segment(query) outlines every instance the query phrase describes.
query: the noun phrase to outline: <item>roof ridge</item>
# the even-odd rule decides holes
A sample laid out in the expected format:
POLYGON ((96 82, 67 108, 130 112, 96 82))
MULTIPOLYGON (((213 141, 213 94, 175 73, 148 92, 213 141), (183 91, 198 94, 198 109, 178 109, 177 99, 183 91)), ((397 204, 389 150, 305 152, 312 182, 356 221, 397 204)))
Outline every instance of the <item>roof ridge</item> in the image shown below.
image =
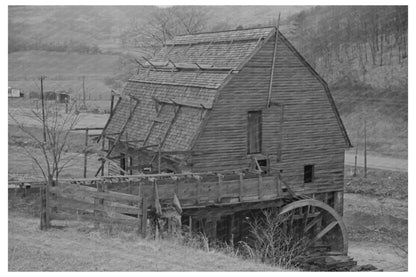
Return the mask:
MULTIPOLYGON (((200 32, 192 34, 184 34, 176 35, 172 38, 186 36, 190 36, 202 34, 211 34, 227 32, 238 31, 244 31, 249 30, 262 29, 275 28, 275 26, 266 26, 264 27, 254 27, 239 29, 233 29, 217 31, 212 31, 200 32)), ((170 40, 172 40, 171 38, 170 40)))

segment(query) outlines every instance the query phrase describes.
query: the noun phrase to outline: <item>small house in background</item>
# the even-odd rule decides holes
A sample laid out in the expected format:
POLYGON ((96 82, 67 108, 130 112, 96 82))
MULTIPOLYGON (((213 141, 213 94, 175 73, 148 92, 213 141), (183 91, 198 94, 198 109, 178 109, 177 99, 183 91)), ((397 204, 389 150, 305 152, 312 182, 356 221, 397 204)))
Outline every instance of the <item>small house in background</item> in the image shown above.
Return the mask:
POLYGON ((32 99, 40 99, 40 94, 39 92, 31 91, 29 94, 29 98, 32 99))
POLYGON ((69 103, 70 97, 70 95, 64 91, 59 91, 61 92, 56 92, 56 101, 59 103, 69 103))
MULTIPOLYGON (((58 103, 69 103, 70 97, 70 95, 65 91, 57 91, 59 92, 52 91, 48 91, 44 93, 45 100, 50 101, 55 101, 58 103)), ((29 98, 32 99, 41 99, 41 94, 38 92, 36 92, 32 91, 31 93, 30 91, 29 98)))
POLYGON ((56 92, 52 91, 46 91, 44 94, 45 100, 55 100, 57 99, 56 92))
POLYGON ((21 89, 15 88, 13 88, 9 87, 8 90, 8 97, 11 98, 19 98, 24 97, 24 95, 21 89))

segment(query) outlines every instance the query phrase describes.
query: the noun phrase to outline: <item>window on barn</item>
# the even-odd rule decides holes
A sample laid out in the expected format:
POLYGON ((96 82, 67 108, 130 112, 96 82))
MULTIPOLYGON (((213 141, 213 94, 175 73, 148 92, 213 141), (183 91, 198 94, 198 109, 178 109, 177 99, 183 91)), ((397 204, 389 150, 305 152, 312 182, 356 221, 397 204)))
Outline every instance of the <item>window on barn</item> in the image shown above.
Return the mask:
POLYGON ((309 183, 313 182, 314 176, 314 165, 305 165, 304 168, 304 183, 309 183))
MULTIPOLYGON (((126 167, 126 157, 124 153, 120 153, 120 168, 125 171, 126 167)), ((124 172, 122 171, 119 172, 121 173, 119 174, 124 175, 124 172)))
POLYGON ((247 139, 248 147, 248 154, 259 153, 261 152, 262 136, 262 112, 260 111, 251 111, 249 112, 248 113, 248 137, 247 135, 248 141, 247 139))
POLYGON ((257 169, 260 170, 265 174, 268 174, 269 170, 269 166, 268 159, 260 159, 256 161, 259 163, 257 164, 261 167, 259 168, 257 169))
POLYGON ((128 171, 131 176, 133 173, 133 160, 131 156, 129 156, 128 159, 128 171))

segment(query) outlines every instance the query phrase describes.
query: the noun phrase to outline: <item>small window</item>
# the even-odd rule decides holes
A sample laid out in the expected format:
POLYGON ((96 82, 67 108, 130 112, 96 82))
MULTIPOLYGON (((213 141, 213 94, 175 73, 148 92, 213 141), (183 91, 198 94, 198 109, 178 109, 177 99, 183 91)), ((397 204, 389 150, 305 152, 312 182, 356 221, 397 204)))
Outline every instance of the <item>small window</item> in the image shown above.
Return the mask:
POLYGON ((313 182, 314 174, 314 165, 305 165, 304 168, 304 183, 309 183, 313 182))
POLYGON ((128 159, 128 171, 130 175, 133 175, 133 160, 131 156, 129 156, 128 159))
POLYGON ((248 127, 247 134, 248 154, 261 153, 262 135, 262 112, 260 111, 251 111, 249 112, 248 113, 248 127))
MULTIPOLYGON (((124 153, 120 153, 120 168, 125 171, 126 169, 126 158, 124 153)), ((124 172, 122 171, 119 172, 121 173, 119 174, 124 175, 124 172)))
POLYGON ((268 159, 260 159, 258 160, 257 161, 257 162, 260 167, 259 169, 257 166, 256 164, 256 169, 261 170, 264 174, 268 174, 269 168, 268 163, 268 159))

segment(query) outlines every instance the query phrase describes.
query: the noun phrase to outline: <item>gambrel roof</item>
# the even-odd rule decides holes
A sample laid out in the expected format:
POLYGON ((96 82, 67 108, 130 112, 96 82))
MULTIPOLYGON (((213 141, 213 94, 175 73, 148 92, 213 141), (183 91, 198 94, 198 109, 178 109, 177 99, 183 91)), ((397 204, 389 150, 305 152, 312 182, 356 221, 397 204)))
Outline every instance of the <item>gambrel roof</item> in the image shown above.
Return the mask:
MULTIPOLYGON (((104 131, 107 136, 117 137, 116 133, 123 133, 120 141, 128 141, 136 148, 157 144, 159 140, 162 144, 162 151, 184 151, 191 150, 194 142, 203 126, 204 120, 213 106, 220 90, 226 84, 233 74, 237 74, 246 63, 276 31, 275 27, 261 28, 205 33, 178 36, 167 42, 161 50, 139 70, 138 74, 130 79, 125 87, 121 98, 115 108, 114 113, 110 118, 104 131)), ((350 143, 335 107, 336 115, 339 119, 340 126, 349 145, 350 143)))

